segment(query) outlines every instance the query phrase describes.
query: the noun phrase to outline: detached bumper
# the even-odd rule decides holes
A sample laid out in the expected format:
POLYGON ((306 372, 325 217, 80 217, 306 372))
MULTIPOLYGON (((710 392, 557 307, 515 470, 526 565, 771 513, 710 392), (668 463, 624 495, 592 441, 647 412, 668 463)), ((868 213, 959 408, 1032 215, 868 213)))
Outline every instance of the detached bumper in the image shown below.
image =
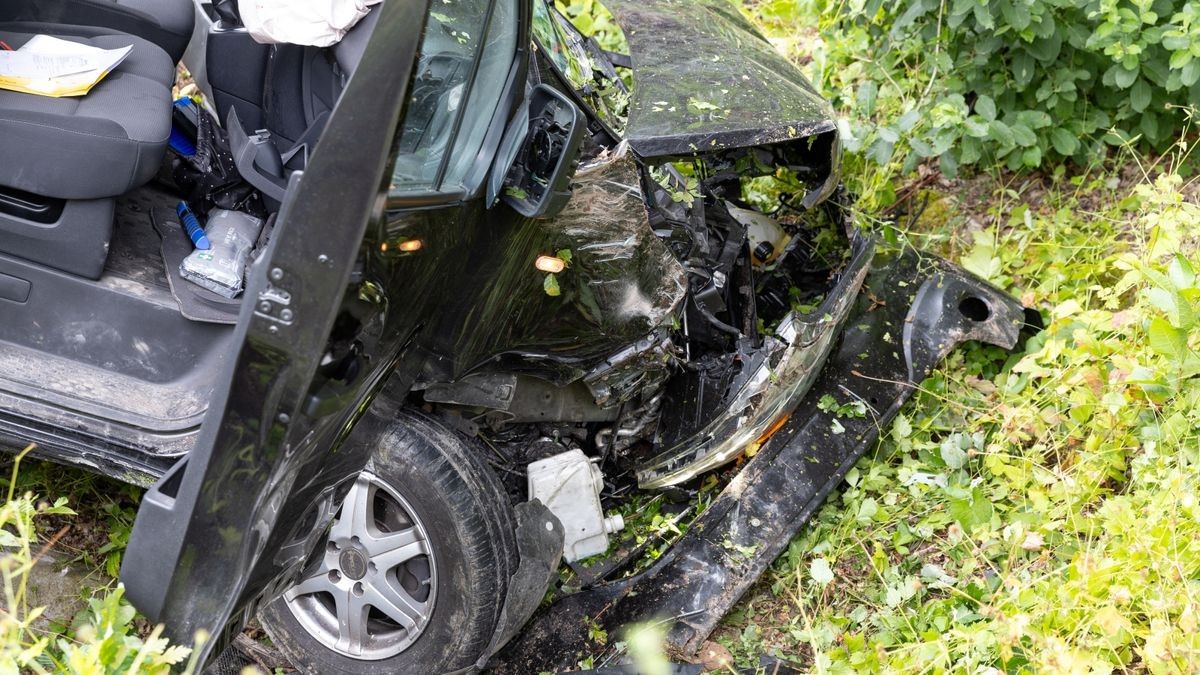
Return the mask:
POLYGON ((588 648, 588 621, 612 632, 633 622, 652 620, 670 625, 669 646, 683 654, 694 654, 722 618, 776 558, 864 452, 871 448, 921 382, 948 353, 965 341, 976 340, 1015 349, 1024 328, 1041 321, 1012 298, 946 261, 907 252, 877 255, 837 344, 814 382, 785 425, 754 456, 678 542, 653 567, 637 576, 603 583, 562 598, 540 612, 492 664, 496 673, 524 673, 569 668, 588 648), (842 404, 860 401, 868 412, 864 418, 838 418, 836 411, 822 411, 817 404, 826 394, 842 404))

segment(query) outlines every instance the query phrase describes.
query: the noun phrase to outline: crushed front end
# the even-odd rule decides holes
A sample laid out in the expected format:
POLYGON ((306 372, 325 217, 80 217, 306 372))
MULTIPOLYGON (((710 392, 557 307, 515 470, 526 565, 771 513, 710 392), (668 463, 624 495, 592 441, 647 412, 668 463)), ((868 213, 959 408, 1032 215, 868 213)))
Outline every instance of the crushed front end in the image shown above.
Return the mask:
POLYGON ((615 538, 605 557, 572 563, 555 596, 489 666, 497 672, 527 673, 567 668, 597 648, 587 634, 650 619, 668 625, 670 646, 685 656, 696 652, 718 622, 775 558, 941 359, 963 341, 978 340, 1013 349, 1031 316, 1011 298, 939 258, 880 248, 872 235, 853 227, 840 181, 840 148, 832 110, 811 85, 724 0, 610 0, 607 4, 626 32, 630 54, 613 56, 576 30, 546 3, 533 3, 539 77, 571 95, 590 115, 589 133, 567 207, 552 219, 522 221, 500 244, 506 254, 486 294, 468 304, 472 320, 498 329, 462 335, 417 383, 418 402, 487 444, 515 502, 532 498, 525 474, 569 455, 596 465, 599 505, 588 538, 618 529, 602 513, 647 503, 646 494, 682 504, 669 518, 672 541, 615 538), (540 275, 531 294, 528 266, 535 258, 540 275), (702 511, 693 499, 702 486, 710 496, 702 511))

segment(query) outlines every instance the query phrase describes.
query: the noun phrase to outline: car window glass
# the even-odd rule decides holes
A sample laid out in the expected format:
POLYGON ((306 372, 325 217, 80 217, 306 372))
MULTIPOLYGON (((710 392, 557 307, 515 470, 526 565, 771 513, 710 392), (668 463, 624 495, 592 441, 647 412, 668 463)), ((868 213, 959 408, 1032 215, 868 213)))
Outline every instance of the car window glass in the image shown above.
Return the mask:
POLYGON ((399 133, 397 158, 392 181, 392 193, 434 189, 459 183, 474 164, 465 157, 475 158, 499 100, 516 48, 517 14, 514 0, 497 0, 494 11, 490 0, 438 0, 429 15, 409 104, 399 133), (454 149, 441 186, 434 185, 448 149, 454 149), (472 73, 482 55, 479 69, 472 82, 472 73))
POLYGON ((474 167, 479 165, 478 151, 502 93, 516 48, 517 30, 517 4, 508 0, 500 0, 493 11, 492 25, 483 42, 478 72, 467 105, 464 121, 456 141, 442 186, 459 186, 474 167))

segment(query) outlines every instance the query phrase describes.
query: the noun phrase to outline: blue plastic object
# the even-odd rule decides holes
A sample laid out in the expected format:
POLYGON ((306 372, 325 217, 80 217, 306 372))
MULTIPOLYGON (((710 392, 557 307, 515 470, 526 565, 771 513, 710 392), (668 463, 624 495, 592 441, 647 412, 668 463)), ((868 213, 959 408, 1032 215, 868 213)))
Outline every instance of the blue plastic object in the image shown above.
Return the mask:
POLYGON ((195 141, 197 130, 199 110, 192 99, 183 96, 173 103, 172 127, 169 139, 169 145, 176 152, 185 157, 191 157, 196 153, 195 141))
POLYGON ((169 138, 169 146, 176 152, 185 157, 190 157, 194 155, 196 151, 195 145, 185 134, 177 128, 172 127, 169 138))
POLYGON ((197 249, 204 250, 210 250, 211 244, 197 218, 185 201, 180 201, 176 208, 177 213, 181 220, 189 237, 197 249))

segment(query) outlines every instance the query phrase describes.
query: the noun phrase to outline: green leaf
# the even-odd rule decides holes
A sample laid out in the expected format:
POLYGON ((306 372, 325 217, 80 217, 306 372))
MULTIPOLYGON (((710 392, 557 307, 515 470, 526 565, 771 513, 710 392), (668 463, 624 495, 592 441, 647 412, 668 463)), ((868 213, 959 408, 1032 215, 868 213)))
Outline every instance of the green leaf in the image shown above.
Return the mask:
POLYGON ((979 3, 977 2, 974 6, 974 14, 976 21, 982 29, 989 30, 994 28, 994 21, 985 4, 979 3))
POLYGON ((1080 143, 1076 136, 1065 128, 1060 127, 1052 130, 1050 134, 1050 140, 1055 150, 1062 155, 1068 157, 1073 156, 1079 148, 1080 143))
POLYGON ((1149 105, 1152 98, 1152 90, 1150 84, 1143 78, 1139 78, 1131 88, 1129 97, 1132 109, 1137 112, 1143 112, 1149 105))
POLYGON ((573 260, 572 255, 572 251, 569 249, 561 249, 556 252, 555 256, 561 260, 569 267, 573 260))
POLYGON ((945 176, 952 179, 957 177, 959 172, 959 161, 955 153, 951 152, 944 152, 939 155, 939 168, 945 176))
POLYGON ((960 448, 956 440, 952 437, 941 444, 940 449, 940 455, 942 460, 949 469, 954 470, 961 468, 966 464, 967 458, 966 452, 960 448))
POLYGON ((561 295, 561 290, 557 278, 555 274, 548 274, 545 278, 543 284, 543 290, 548 296, 557 297, 561 295))
POLYGON ((909 144, 913 151, 917 153, 917 155, 923 158, 931 157, 936 154, 932 145, 922 139, 917 137, 909 138, 909 144))
POLYGON ((993 99, 986 95, 980 95, 976 101, 974 107, 975 112, 986 120, 990 122, 996 119, 997 112, 995 103, 993 99))
POLYGON ((1131 69, 1123 67, 1117 67, 1114 76, 1114 82, 1117 87, 1124 89, 1129 88, 1137 78, 1140 70, 1136 67, 1131 69))
POLYGON ((834 580, 834 574, 827 559, 823 558, 814 558, 810 563, 809 570, 809 574, 813 581, 822 586, 826 586, 834 580))
POLYGON ((1161 317, 1156 317, 1149 322, 1148 335, 1151 348, 1156 352, 1170 360, 1175 366, 1182 366, 1187 359, 1189 352, 1187 344, 1187 333, 1175 327, 1168 321, 1161 317))
POLYGON ((868 156, 880 166, 886 166, 891 159, 894 151, 894 143, 886 141, 882 138, 878 138, 871 146, 868 152, 868 156))
POLYGON ((1012 147, 1016 142, 1013 132, 1008 125, 999 120, 994 120, 989 123, 989 138, 1004 147, 1012 147))
POLYGON ((1033 81, 1034 76, 1035 60, 1032 55, 1022 49, 1014 54, 1012 60, 1012 72, 1014 80, 1022 90, 1033 81))
POLYGON ((1036 134, 1030 129, 1022 123, 1017 123, 1010 126, 1013 137, 1017 144, 1023 147, 1035 146, 1037 142, 1036 134))
POLYGON ((856 97, 858 105, 864 115, 869 116, 873 115, 875 110, 875 105, 878 92, 878 86, 872 79, 859 86, 856 97))
POLYGON ((993 506, 981 488, 976 487, 964 498, 956 498, 949 501, 949 514, 968 532, 979 526, 989 523, 993 513, 993 506))
POLYGON ((1025 30, 1029 25, 1031 21, 1031 17, 1029 9, 1021 0, 1014 0, 1000 5, 1003 16, 1006 22, 1014 29, 1019 32, 1025 30))
POLYGON ((1193 288, 1195 286, 1196 276, 1195 272, 1190 263, 1184 257, 1176 256, 1172 260, 1168 267, 1168 277, 1177 289, 1181 290, 1193 288))
POLYGON ((1038 38, 1025 47, 1038 61, 1045 63, 1054 61, 1060 55, 1062 44, 1062 36, 1057 31, 1050 33, 1049 37, 1038 38))
POLYGON ((976 241, 969 254, 960 259, 960 264, 967 270, 984 279, 992 279, 999 275, 1002 265, 1001 261, 996 255, 996 250, 991 240, 985 237, 977 237, 976 241))

